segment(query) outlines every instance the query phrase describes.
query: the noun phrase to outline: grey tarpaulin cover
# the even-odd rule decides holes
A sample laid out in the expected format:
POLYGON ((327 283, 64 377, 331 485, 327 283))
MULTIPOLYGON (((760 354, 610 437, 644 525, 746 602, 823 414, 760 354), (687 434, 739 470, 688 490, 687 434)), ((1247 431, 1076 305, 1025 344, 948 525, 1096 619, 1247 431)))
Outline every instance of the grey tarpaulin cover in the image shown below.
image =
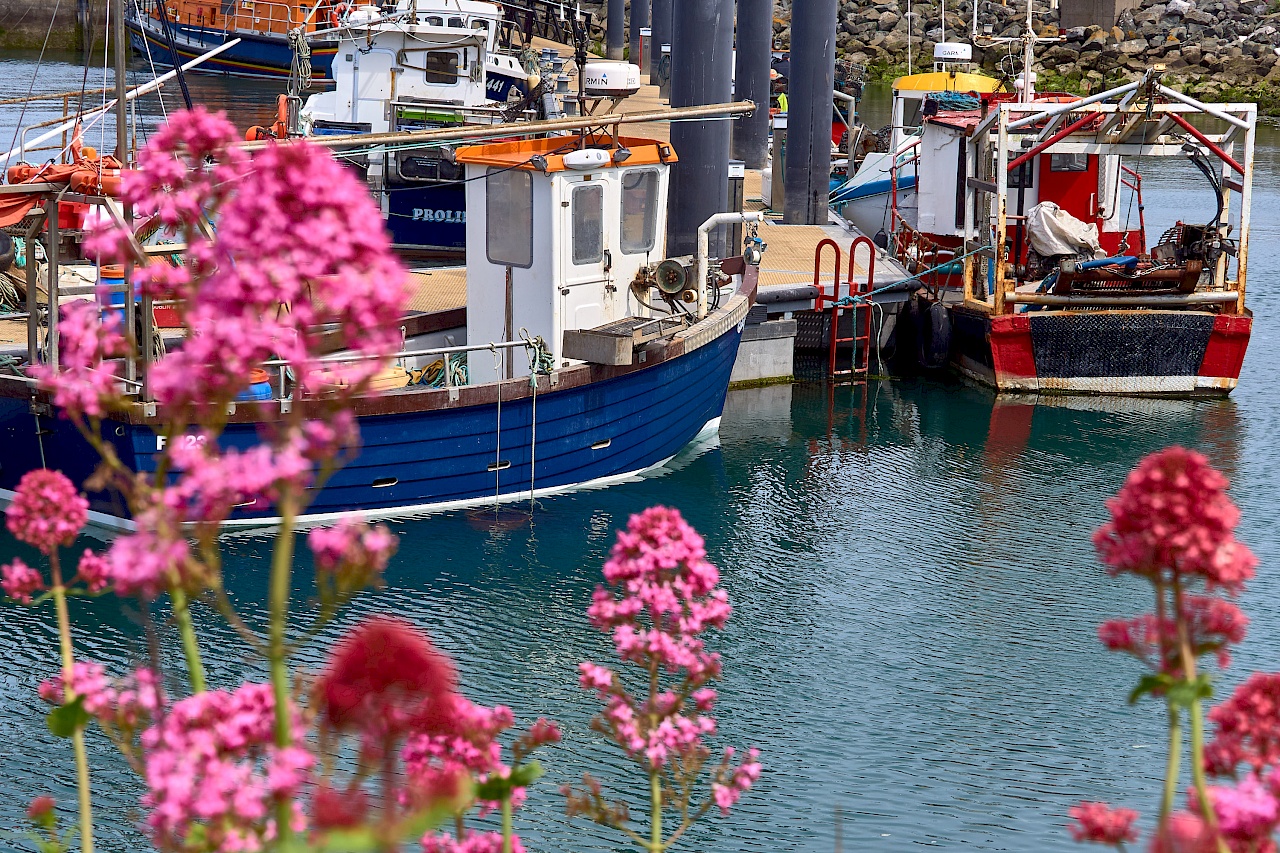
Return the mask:
POLYGON ((1085 223, 1063 210, 1055 203, 1046 201, 1033 206, 1027 216, 1028 236, 1031 248, 1041 256, 1089 254, 1096 258, 1106 257, 1100 245, 1097 225, 1085 223))

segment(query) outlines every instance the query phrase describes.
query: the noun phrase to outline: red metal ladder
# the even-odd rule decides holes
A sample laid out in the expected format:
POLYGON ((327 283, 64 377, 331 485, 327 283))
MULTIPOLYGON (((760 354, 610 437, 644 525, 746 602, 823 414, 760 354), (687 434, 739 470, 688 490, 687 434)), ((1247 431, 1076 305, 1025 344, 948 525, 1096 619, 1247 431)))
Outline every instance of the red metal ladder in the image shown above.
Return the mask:
POLYGON ((844 300, 840 293, 838 273, 832 284, 832 295, 828 297, 825 292, 820 294, 821 309, 829 305, 830 315, 828 374, 831 379, 865 380, 869 373, 870 356, 872 345, 872 303, 867 297, 873 289, 876 249, 874 243, 864 235, 851 242, 844 300), (860 284, 855 282, 857 248, 864 244, 869 252, 866 277, 860 284), (852 344, 849 369, 837 370, 838 350, 841 344, 852 344), (852 314, 852 337, 841 337, 839 328, 841 313, 846 311, 852 314))

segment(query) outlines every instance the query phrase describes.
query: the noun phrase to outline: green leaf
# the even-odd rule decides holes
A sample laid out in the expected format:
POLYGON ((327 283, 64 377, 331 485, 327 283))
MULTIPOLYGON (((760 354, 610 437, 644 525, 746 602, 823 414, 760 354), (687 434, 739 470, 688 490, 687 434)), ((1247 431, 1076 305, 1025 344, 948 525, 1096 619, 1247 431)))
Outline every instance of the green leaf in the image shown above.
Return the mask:
POLYGON ((1134 704, 1144 695, 1160 691, 1167 691, 1175 684, 1171 677, 1163 673, 1149 673, 1141 677, 1137 685, 1128 697, 1128 704, 1134 704))
POLYGON ((510 795, 515 788, 530 786, 546 772, 536 760, 521 765, 512 770, 511 774, 505 778, 492 776, 483 783, 477 786, 475 793, 477 799, 489 801, 499 801, 510 795))
POLYGON ((71 702, 56 708, 49 712, 46 719, 47 727, 55 736, 63 738, 70 738, 78 728, 85 726, 91 719, 88 713, 84 709, 82 696, 78 696, 71 702))
POLYGON ((1180 707, 1189 707, 1197 700, 1208 699, 1212 697, 1212 685, 1206 672, 1202 673, 1194 681, 1179 681, 1172 685, 1168 690, 1166 695, 1169 702, 1180 707))
POLYGON ((545 770, 537 760, 533 760, 519 766, 513 770, 510 776, 510 781, 514 787, 527 787, 531 785, 539 778, 545 774, 545 770))

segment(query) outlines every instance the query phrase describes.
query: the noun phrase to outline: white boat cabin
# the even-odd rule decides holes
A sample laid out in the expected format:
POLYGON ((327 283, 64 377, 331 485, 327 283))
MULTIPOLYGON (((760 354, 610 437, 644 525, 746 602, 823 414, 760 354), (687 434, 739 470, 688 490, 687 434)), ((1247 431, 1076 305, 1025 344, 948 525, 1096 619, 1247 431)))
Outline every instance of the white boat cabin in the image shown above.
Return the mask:
POLYGON ((517 57, 499 49, 503 10, 497 4, 475 0, 423 0, 402 0, 389 13, 374 5, 358 5, 342 18, 337 52, 332 65, 335 89, 310 96, 300 114, 303 134, 309 135, 362 132, 379 133, 452 123, 483 123, 497 118, 513 86, 524 87, 529 76, 517 57), (432 115, 423 114, 423 104, 438 108, 432 115))
MULTIPOLYGON (((1081 222, 1097 225, 1101 246, 1109 253, 1119 252, 1122 242, 1136 250, 1141 239, 1137 223, 1123 215, 1130 206, 1122 197, 1123 177, 1120 155, 1062 151, 1063 145, 1039 153, 1027 151, 1028 144, 1013 148, 1009 156, 1011 165, 1020 154, 1033 153, 1025 162, 1008 171, 1008 215, 1022 218, 1042 201, 1053 202, 1081 222)), ((979 110, 939 111, 925 120, 919 148, 917 192, 918 206, 916 228, 927 235, 960 238, 964 232, 964 207, 967 149, 971 135, 984 116, 979 110)), ((1027 134, 1027 143, 1035 143, 1035 134, 1027 134)), ((994 168, 995 145, 989 147, 994 168)), ((1052 105, 1057 102, 1047 100, 1036 104, 1052 105)))
MULTIPOLYGON (((545 339, 558 367, 568 366, 563 347, 564 332, 591 329, 626 318, 651 316, 630 285, 643 268, 664 259, 669 171, 676 158, 669 144, 647 139, 566 136, 459 147, 455 158, 467 168, 467 340, 470 344, 519 340, 522 330, 545 339)), ((515 375, 528 374, 527 366, 516 364, 515 375)))

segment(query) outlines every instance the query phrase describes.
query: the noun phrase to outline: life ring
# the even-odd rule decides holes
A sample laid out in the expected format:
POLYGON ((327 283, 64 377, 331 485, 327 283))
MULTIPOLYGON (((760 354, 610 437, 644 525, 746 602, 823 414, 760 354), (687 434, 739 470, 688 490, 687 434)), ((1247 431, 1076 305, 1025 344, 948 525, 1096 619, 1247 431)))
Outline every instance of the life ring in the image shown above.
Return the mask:
POLYGON ((281 139, 287 138, 289 133, 289 105, 288 96, 284 94, 280 94, 277 98, 277 112, 276 121, 272 124, 271 132, 276 138, 281 139))

